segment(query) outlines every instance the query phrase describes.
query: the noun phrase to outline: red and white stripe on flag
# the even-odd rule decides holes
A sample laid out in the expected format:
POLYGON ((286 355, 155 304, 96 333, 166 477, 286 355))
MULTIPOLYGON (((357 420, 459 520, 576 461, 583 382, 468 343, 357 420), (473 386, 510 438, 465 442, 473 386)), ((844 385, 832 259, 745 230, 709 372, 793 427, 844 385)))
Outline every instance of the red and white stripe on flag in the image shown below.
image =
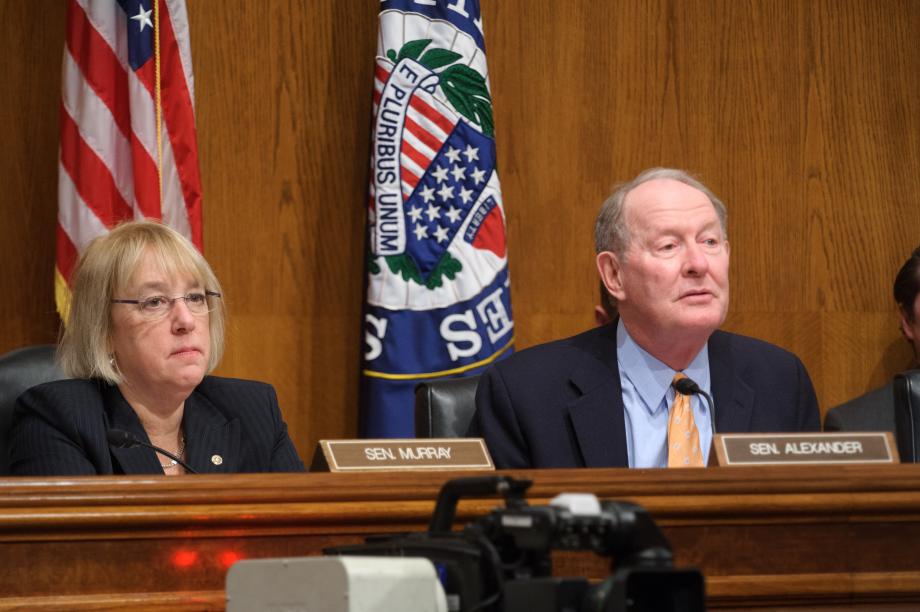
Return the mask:
POLYGON ((125 219, 158 218, 190 239, 200 250, 202 246, 202 219, 201 186, 194 118, 194 87, 185 0, 68 0, 66 41, 63 55, 58 210, 56 241, 55 293, 58 311, 65 322, 69 313, 71 275, 82 248, 125 219))

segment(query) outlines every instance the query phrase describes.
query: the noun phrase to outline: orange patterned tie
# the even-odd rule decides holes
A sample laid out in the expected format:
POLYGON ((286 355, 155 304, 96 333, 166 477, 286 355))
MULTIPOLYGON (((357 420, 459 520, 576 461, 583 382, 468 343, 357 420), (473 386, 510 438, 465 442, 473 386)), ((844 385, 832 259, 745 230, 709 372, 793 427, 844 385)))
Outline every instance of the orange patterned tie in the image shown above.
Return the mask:
MULTIPOLYGON (((689 396, 677 392, 670 410, 668 429, 668 467, 703 467, 703 460, 700 447, 698 430, 694 419, 689 396)), ((676 373, 671 384, 686 377, 681 373, 676 373)))

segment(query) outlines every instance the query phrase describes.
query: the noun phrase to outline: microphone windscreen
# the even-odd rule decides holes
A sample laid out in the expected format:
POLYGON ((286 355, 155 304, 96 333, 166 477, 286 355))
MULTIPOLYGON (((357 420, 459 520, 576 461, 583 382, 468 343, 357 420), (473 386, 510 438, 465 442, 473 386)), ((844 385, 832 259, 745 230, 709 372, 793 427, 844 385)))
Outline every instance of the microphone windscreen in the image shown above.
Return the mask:
POLYGON ((700 389, 696 383, 691 379, 685 377, 673 383, 673 386, 677 392, 684 395, 690 395, 700 393, 700 389))
POLYGON ((128 448, 134 445, 136 441, 133 435, 126 431, 117 429, 109 429, 106 434, 109 445, 119 448, 128 448))

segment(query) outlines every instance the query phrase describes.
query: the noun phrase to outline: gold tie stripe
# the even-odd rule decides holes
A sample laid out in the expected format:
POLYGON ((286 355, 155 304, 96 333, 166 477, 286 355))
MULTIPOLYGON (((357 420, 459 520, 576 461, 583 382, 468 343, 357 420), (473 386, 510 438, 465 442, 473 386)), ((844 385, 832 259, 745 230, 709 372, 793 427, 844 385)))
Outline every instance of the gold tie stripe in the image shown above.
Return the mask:
MULTIPOLYGON (((668 425, 668 467, 703 467, 703 460, 699 440, 699 435, 691 407, 690 397, 678 392, 671 407, 668 425)), ((676 373, 672 381, 672 385, 681 379, 686 378, 682 373, 676 373)))

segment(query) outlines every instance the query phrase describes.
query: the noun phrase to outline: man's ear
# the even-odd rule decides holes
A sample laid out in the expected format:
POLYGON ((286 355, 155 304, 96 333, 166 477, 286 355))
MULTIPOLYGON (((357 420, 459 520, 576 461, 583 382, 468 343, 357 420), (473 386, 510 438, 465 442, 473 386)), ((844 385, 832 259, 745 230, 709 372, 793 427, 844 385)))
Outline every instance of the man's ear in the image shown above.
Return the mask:
POLYGON ((617 257, 613 252, 607 251, 603 251, 596 256, 596 263, 600 278, 609 293, 618 301, 623 301, 626 296, 623 290, 622 275, 622 267, 617 257))
POLYGON ((915 343, 916 340, 912 324, 904 310, 900 305, 898 308, 899 321, 902 335, 911 343, 915 343))

